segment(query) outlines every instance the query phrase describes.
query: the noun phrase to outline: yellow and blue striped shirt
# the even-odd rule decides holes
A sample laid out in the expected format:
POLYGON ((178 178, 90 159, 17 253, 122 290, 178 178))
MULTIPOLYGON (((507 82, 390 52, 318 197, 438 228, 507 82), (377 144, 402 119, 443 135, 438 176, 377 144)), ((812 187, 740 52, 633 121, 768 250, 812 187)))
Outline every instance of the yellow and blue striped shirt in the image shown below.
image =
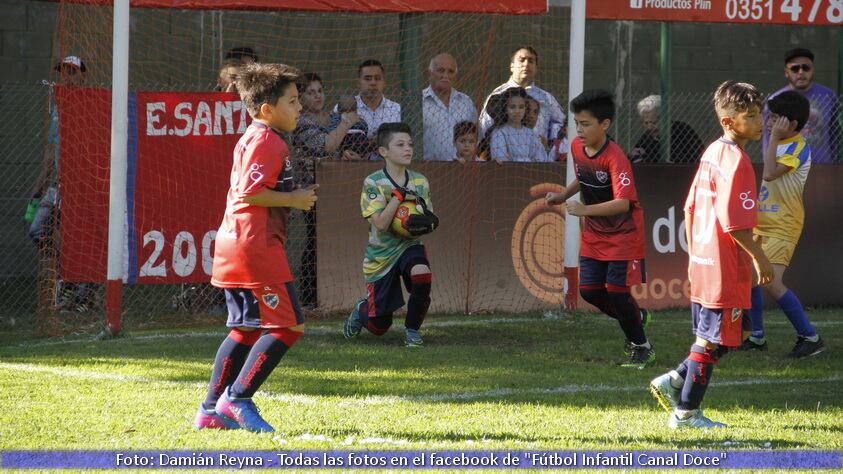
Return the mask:
POLYGON ((767 182, 763 182, 759 194, 759 212, 758 223, 754 232, 759 235, 771 236, 795 243, 798 242, 804 222, 803 190, 811 167, 811 150, 805 139, 800 133, 793 137, 780 141, 777 148, 776 162, 791 168, 787 173, 777 179, 767 182))

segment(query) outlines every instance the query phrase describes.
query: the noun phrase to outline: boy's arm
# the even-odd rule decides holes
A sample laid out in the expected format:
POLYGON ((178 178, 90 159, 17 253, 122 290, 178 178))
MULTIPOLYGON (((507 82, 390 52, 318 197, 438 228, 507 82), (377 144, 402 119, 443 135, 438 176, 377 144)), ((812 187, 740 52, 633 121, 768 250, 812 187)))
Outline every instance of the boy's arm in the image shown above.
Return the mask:
POLYGON ((783 136, 793 132, 796 126, 796 121, 790 121, 785 117, 782 116, 777 119, 772 129, 769 142, 763 156, 764 160, 763 172, 762 177, 764 181, 772 181, 786 174, 794 168, 782 164, 777 161, 777 153, 778 145, 783 136))
POLYGON ((730 232, 729 234, 738 244, 742 248, 751 256, 758 278, 758 284, 765 285, 771 282, 773 278, 773 269, 772 265, 762 250, 760 246, 753 238, 752 229, 743 229, 730 232))
POLYGON ((396 211, 401 202, 398 198, 394 198, 389 200, 389 201, 384 209, 371 215, 368 219, 370 223, 374 225, 379 231, 383 232, 390 228, 393 219, 396 211))
POLYGON ((587 216, 591 217, 606 216, 610 216, 624 213, 628 211, 630 207, 630 201, 627 199, 613 199, 613 200, 601 203, 589 205, 585 205, 579 202, 572 202, 568 204, 567 210, 569 214, 576 216, 587 216))
POLYGON ((560 204, 571 198, 574 195, 580 191, 580 185, 579 180, 575 178, 573 182, 566 187, 563 186, 563 191, 558 193, 551 192, 547 193, 545 198, 547 204, 551 205, 560 204))
POLYGON ((281 192, 266 188, 253 195, 243 198, 243 202, 253 205, 263 207, 285 207, 296 208, 304 210, 310 210, 314 205, 317 199, 315 191, 320 186, 317 184, 312 185, 289 192, 281 192))

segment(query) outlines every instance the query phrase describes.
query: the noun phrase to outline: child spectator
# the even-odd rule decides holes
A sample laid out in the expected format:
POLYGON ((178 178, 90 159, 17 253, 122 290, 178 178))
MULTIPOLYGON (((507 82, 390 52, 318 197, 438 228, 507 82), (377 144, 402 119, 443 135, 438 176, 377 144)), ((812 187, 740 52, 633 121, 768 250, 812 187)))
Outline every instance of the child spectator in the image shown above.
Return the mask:
POLYGON ((753 264, 762 285, 769 283, 773 275, 772 265, 752 237, 752 230, 757 222, 755 173, 744 147, 751 140, 758 141, 762 135, 761 95, 753 85, 726 80, 714 93, 714 106, 724 135, 708 146, 702 157, 684 206, 689 259, 690 294, 693 330, 696 338, 687 357, 677 368, 650 381, 650 391, 660 404, 670 412, 668 423, 669 428, 714 428, 726 426, 704 416, 700 407, 711 378, 714 366, 724 354, 741 344, 743 310, 750 307, 750 292, 753 264))
MULTIPOLYGON (((773 265, 773 280, 764 288, 774 298, 797 332, 797 341, 789 356, 799 358, 815 355, 825 350, 824 343, 810 323, 802 305, 797 296, 783 284, 783 277, 799 239, 804 221, 803 191, 811 166, 811 148, 800 132, 808 121, 810 113, 810 101, 797 91, 785 91, 768 100, 766 125, 771 139, 764 153, 763 181, 759 194, 758 224, 753 233, 756 240, 773 265)), ((753 286, 751 296, 751 309, 749 313, 752 325, 752 335, 742 343, 741 350, 767 350, 763 321, 763 294, 761 286, 753 286)))
POLYGON ((455 160, 461 163, 476 161, 480 161, 478 154, 478 128, 476 122, 464 121, 456 124, 453 131, 454 143, 456 154, 455 160))
POLYGON ((526 107, 527 92, 522 88, 511 88, 506 90, 503 95, 504 113, 493 114, 498 117, 491 132, 490 145, 490 157, 499 164, 505 161, 520 162, 535 162, 546 161, 546 152, 538 136, 532 129, 524 126, 526 107))
POLYGON ((344 117, 353 117, 354 123, 348 127, 346 134, 341 143, 339 149, 344 160, 353 160, 360 159, 370 152, 371 148, 367 138, 368 134, 368 126, 366 122, 358 117, 356 99, 350 95, 341 95, 330 117, 329 131, 340 125, 344 117))
POLYGON ((422 346, 423 340, 419 331, 429 308, 432 276, 425 248, 418 237, 433 231, 438 225, 438 219, 432 212, 429 183, 426 177, 408 169, 413 157, 413 146, 410 127, 403 123, 385 123, 380 126, 377 133, 378 151, 386 165, 365 179, 361 196, 362 215, 370 224, 370 235, 363 262, 363 269, 367 285, 367 296, 358 301, 342 328, 345 338, 356 338, 364 327, 376 336, 383 335, 393 323, 393 313, 405 304, 401 287, 402 281, 410 294, 405 321, 405 342, 408 347, 422 346), (407 225, 411 238, 403 238, 390 230, 400 204, 405 201, 413 201, 424 210, 422 215, 410 215, 407 225))
POLYGON ((217 236, 211 283, 225 290, 228 309, 227 327, 233 328, 218 349, 206 398, 199 408, 194 423, 195 428, 233 429, 240 428, 255 432, 275 431, 260 415, 251 398, 302 334, 304 325, 284 247, 290 209, 311 210, 316 200, 315 185, 295 190, 288 150, 281 133, 294 131, 301 109, 296 84, 299 78, 298 70, 285 65, 252 63, 242 69, 237 85, 240 96, 253 121, 235 146, 233 163, 225 213, 217 236))
POLYGON ((582 217, 582 236, 580 254, 580 293, 584 300, 618 322, 625 336, 624 352, 630 357, 623 367, 642 369, 655 361, 655 353, 645 334, 645 328, 651 316, 649 311, 640 309, 636 300, 631 294, 631 287, 645 281, 645 250, 643 210, 639 203, 631 164, 621 148, 605 135, 616 113, 612 94, 603 90, 588 90, 573 99, 570 105, 576 121, 577 137, 571 145, 571 153, 575 162, 576 179, 560 193, 549 192, 546 197, 547 204, 561 204, 578 192, 582 193, 582 202, 572 201, 567 203, 568 216, 582 217))

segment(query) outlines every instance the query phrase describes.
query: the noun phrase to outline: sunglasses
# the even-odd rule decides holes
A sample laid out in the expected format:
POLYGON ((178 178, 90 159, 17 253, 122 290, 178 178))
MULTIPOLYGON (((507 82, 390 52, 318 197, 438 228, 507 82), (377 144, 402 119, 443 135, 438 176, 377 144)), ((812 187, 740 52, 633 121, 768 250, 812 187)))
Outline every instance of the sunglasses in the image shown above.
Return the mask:
POLYGON ((797 64, 793 65, 788 67, 788 68, 791 72, 796 73, 797 73, 801 70, 800 69, 805 72, 808 72, 812 70, 812 66, 809 64, 797 64))

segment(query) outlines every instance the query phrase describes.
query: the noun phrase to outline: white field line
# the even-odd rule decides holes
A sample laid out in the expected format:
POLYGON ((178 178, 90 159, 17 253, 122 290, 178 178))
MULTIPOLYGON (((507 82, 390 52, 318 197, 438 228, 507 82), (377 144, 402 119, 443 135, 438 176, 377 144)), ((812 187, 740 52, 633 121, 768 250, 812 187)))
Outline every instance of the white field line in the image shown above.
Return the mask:
MULTIPOLYGON (((15 346, 21 348, 50 346, 79 343, 119 343, 123 341, 140 341, 185 338, 224 338, 226 333, 225 329, 217 331, 185 332, 169 332, 148 334, 136 336, 130 335, 124 338, 108 339, 97 341, 87 338, 74 338, 27 342, 15 346)), ((474 319, 470 316, 466 316, 462 319, 448 320, 432 320, 425 324, 423 328, 439 328, 532 323, 564 321, 564 316, 552 319, 531 317, 513 318, 474 319)), ((337 321, 332 327, 320 322, 313 326, 308 326, 305 331, 305 336, 312 336, 341 335, 341 322, 337 321)), ((657 326, 662 324, 690 326, 690 319, 670 318, 672 319, 655 319, 652 324, 657 326)), ((843 325, 843 320, 838 321, 820 321, 810 323, 816 327, 831 327, 843 325)), ((775 320, 765 322, 765 326, 790 326, 789 321, 775 320)), ((600 314, 595 314, 596 322, 611 322, 609 318, 602 318, 600 314)), ((400 331, 400 324, 393 327, 392 331, 400 331)))
MULTIPOLYGON (((647 390, 646 384, 621 386, 601 385, 580 385, 573 384, 547 388, 498 389, 476 392, 463 392, 409 396, 369 396, 361 397, 355 396, 345 397, 337 403, 341 405, 376 405, 393 404, 397 402, 445 402, 484 399, 499 399, 524 395, 545 395, 606 392, 634 392, 647 390)), ((135 383, 144 383, 200 388, 206 388, 206 383, 181 381, 169 381, 146 377, 104 372, 64 368, 60 367, 0 362, 0 370, 46 373, 65 378, 80 378, 135 383)), ((789 384, 833 383, 843 381, 843 375, 820 378, 755 379, 717 382, 711 385, 720 387, 789 384)), ((311 405, 325 402, 335 397, 261 391, 258 397, 276 400, 284 402, 311 405)))

